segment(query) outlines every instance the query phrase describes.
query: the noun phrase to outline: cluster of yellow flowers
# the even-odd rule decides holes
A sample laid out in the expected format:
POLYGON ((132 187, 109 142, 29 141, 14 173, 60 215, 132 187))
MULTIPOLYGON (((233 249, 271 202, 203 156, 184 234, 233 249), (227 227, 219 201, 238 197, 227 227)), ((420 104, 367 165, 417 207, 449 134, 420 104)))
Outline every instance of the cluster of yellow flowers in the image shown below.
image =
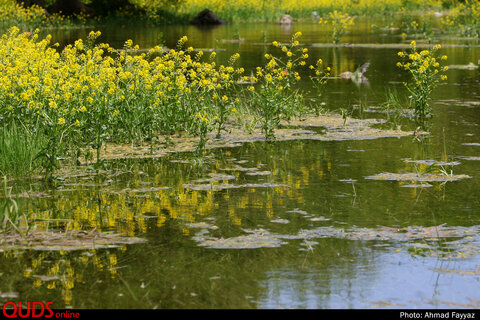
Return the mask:
MULTIPOLYGON (((412 50, 411 54, 404 51, 398 52, 398 56, 402 58, 408 58, 406 62, 402 63, 398 61, 397 66, 406 70, 411 70, 416 77, 416 84, 420 81, 431 80, 426 76, 430 74, 436 75, 440 73, 448 70, 448 66, 440 67, 440 61, 448 59, 446 55, 439 57, 435 57, 433 54, 442 47, 438 45, 433 46, 432 51, 428 50, 423 50, 419 52, 416 51, 416 42, 412 41, 410 45, 412 50)), ((446 80, 447 76, 443 74, 440 76, 442 80, 446 80)))
POLYGON ((451 29, 461 34, 466 36, 477 37, 480 35, 480 2, 473 0, 466 0, 463 2, 458 2, 457 6, 451 10, 449 15, 441 18, 441 22, 447 29, 451 29))
POLYGON ((410 45, 410 52, 402 51, 398 52, 398 56, 402 58, 403 62, 398 62, 397 66, 409 72, 412 78, 412 82, 404 84, 410 92, 417 116, 422 117, 430 115, 430 109, 429 102, 431 93, 439 81, 447 80, 447 75, 444 73, 448 70, 447 66, 441 66, 441 62, 447 60, 447 55, 439 56, 438 51, 442 46, 438 44, 433 46, 431 50, 424 49, 426 50, 417 51, 416 42, 412 41, 410 45))
MULTIPOLYGON (((100 33, 92 31, 86 41, 79 39, 59 52, 50 42, 51 36, 39 41, 37 33, 20 33, 18 28, 14 27, 0 38, 0 117, 8 123, 22 123, 30 130, 46 130, 49 137, 56 141, 50 145, 49 155, 55 155, 62 141, 69 148, 93 147, 98 150, 107 138, 121 142, 139 139, 151 139, 159 134, 168 135, 177 131, 197 134, 202 122, 217 115, 218 111, 210 102, 213 95, 227 96, 230 87, 244 70, 230 66, 216 66, 214 61, 200 62, 203 52, 196 52, 191 48, 184 49, 186 36, 179 40, 177 50, 164 51, 158 46, 141 55, 129 39, 122 50, 116 50, 106 43, 94 44, 100 33), (206 116, 199 118, 193 116, 199 112, 206 116)), ((222 103, 233 107, 235 99, 223 99, 222 103)))
POLYGON ((329 12, 329 19, 320 18, 318 24, 331 24, 333 28, 332 35, 333 43, 339 43, 343 35, 348 27, 354 24, 354 17, 350 16, 348 13, 344 13, 340 11, 334 10, 333 12, 329 12))
POLYGON ((39 26, 44 19, 46 19, 46 15, 43 9, 37 6, 33 6, 29 8, 25 8, 14 0, 0 0, 0 26, 7 27, 11 26, 14 22, 17 25, 39 26))
POLYGON ((70 151, 74 154, 89 148, 96 149, 98 161, 100 147, 108 140, 123 143, 136 140, 151 141, 161 135, 167 137, 174 133, 185 133, 205 138, 206 134, 216 128, 219 135, 230 115, 243 105, 259 103, 249 110, 263 107, 263 103, 250 99, 251 94, 266 100, 264 92, 276 97, 271 101, 276 109, 269 114, 273 117, 301 110, 303 102, 294 103, 286 97, 299 90, 292 88, 301 78, 297 68, 305 65, 309 57, 308 49, 299 47, 300 32, 295 33, 290 44, 273 43, 275 48, 285 58, 278 58, 271 54, 266 54, 267 62, 264 67, 257 67, 255 76, 244 76, 245 68, 236 66, 240 54, 234 54, 225 65, 216 65, 214 52, 204 58, 204 52, 186 46, 187 37, 183 37, 178 41, 176 49, 165 50, 158 46, 142 52, 131 40, 126 41, 123 49, 114 49, 107 43, 94 44, 101 32, 91 32, 86 40, 79 39, 59 52, 56 44, 51 44, 51 35, 39 40, 38 30, 32 33, 21 33, 15 26, 0 38, 0 118, 7 123, 17 123, 34 132, 43 132, 50 140, 43 153, 50 159, 56 159, 60 154, 70 151), (248 88, 240 83, 253 83, 248 88), (277 105, 286 107, 278 110, 277 105))
MULTIPOLYGON (((273 17, 278 14, 287 13, 297 17, 305 16, 310 17, 313 11, 322 12, 328 12, 334 9, 358 13, 377 12, 390 9, 395 10, 404 6, 404 1, 398 0, 387 0, 383 1, 361 0, 354 1, 348 0, 313 0, 309 1, 295 0, 271 1, 239 0, 234 2, 222 0, 184 0, 176 10, 182 14, 195 14, 207 7, 216 13, 227 17, 252 18, 258 18, 259 15, 265 15, 273 17)), ((441 1, 435 0, 429 0, 425 1, 417 0, 409 1, 410 5, 420 7, 430 6, 431 7, 441 7, 441 1)))
POLYGON ((145 9, 148 16, 156 21, 163 21, 168 18, 162 15, 166 12, 183 17, 193 17, 201 11, 208 8, 223 19, 232 22, 237 21, 260 20, 276 20, 286 13, 296 18, 309 18, 313 15, 324 15, 331 11, 336 10, 347 11, 354 14, 368 14, 399 10, 401 8, 406 6, 410 9, 435 8, 441 8, 442 4, 442 0, 410 0, 407 5, 403 0, 386 0, 382 1, 376 0, 313 0, 309 1, 297 0, 268 1, 246 0, 231 1, 219 0, 183 0, 179 1, 155 0, 150 1, 142 0, 130 0, 137 5, 145 9))

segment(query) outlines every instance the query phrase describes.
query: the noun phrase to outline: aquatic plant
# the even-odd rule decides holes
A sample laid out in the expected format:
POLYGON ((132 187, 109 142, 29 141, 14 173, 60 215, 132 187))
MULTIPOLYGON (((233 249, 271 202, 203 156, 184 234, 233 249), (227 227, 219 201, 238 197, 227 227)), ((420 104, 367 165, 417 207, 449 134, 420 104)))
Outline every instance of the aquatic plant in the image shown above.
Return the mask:
POLYGON ((287 13, 296 18, 311 18, 314 12, 319 15, 326 15, 334 10, 347 11, 354 14, 370 14, 392 12, 396 12, 403 7, 407 7, 407 9, 430 8, 441 8, 443 2, 436 0, 429 0, 425 1, 417 0, 404 1, 398 0, 377 1, 363 0, 349 1, 351 0, 315 0, 307 1, 295 0, 273 1, 241 0, 233 2, 222 0, 191 0, 175 1, 155 0, 151 1, 141 0, 132 0, 132 2, 145 9, 147 15, 154 21, 163 21, 168 14, 186 19, 190 19, 201 11, 207 7, 224 20, 232 22, 237 21, 251 21, 266 20, 273 21, 279 19, 283 14, 287 13))
POLYGON ((404 61, 396 63, 398 67, 407 71, 410 76, 410 81, 403 83, 410 93, 411 105, 415 111, 416 117, 422 119, 431 116, 431 105, 430 107, 431 94, 440 81, 445 81, 447 77, 444 72, 448 70, 448 66, 441 66, 441 62, 447 59, 447 55, 439 56, 438 51, 442 45, 437 45, 433 46, 432 50, 427 50, 417 51, 416 42, 412 40, 409 51, 398 51, 398 56, 404 61))
POLYGON ((25 8, 14 0, 0 0, 0 27, 10 27, 15 24, 20 27, 37 27, 41 25, 46 18, 46 15, 44 10, 38 6, 34 5, 28 8, 25 8))
POLYGON ((480 2, 476 0, 466 0, 463 2, 458 2, 456 6, 450 12, 450 14, 445 17, 442 17, 440 21, 447 29, 464 36, 474 37, 478 37, 480 34, 480 2))
POLYGON ((332 28, 332 40, 334 44, 338 44, 341 40, 342 37, 345 33, 348 27, 354 24, 354 18, 347 13, 344 13, 340 11, 334 10, 333 12, 329 12, 328 19, 320 18, 318 24, 331 24, 332 28))
MULTIPOLYGON (((300 78, 299 69, 306 67, 309 56, 308 49, 299 46, 300 31, 296 33, 289 44, 281 44, 275 41, 273 51, 265 55, 267 61, 264 67, 257 67, 256 74, 250 77, 243 75, 245 69, 236 65, 240 54, 233 54, 227 65, 217 65, 215 51, 205 60, 202 51, 197 52, 191 47, 187 47, 188 37, 182 37, 177 44, 177 48, 163 52, 159 45, 141 53, 138 46, 128 39, 122 49, 115 49, 105 43, 95 43, 101 32, 92 31, 85 40, 79 39, 59 52, 56 44, 51 44, 51 35, 39 40, 38 30, 32 33, 21 33, 15 26, 0 38, 0 116, 5 125, 18 124, 22 131, 34 133, 41 143, 36 144, 34 161, 41 167, 47 178, 51 179, 59 165, 66 160, 74 164, 81 162, 82 156, 87 163, 95 153, 97 166, 102 164, 102 154, 109 143, 125 143, 146 142, 150 144, 151 153, 162 135, 168 145, 173 135, 199 137, 198 150, 204 151, 208 134, 214 130, 218 139, 235 113, 257 115, 266 137, 273 138, 280 121, 304 114, 307 110, 302 92, 296 85, 300 78), (273 55, 279 52, 281 57, 273 55)), ((316 66, 312 66, 318 88, 323 87, 330 70, 322 68, 322 61, 318 60, 316 66)))
POLYGON ((326 68, 323 64, 323 59, 318 59, 315 66, 310 64, 309 69, 313 70, 315 74, 309 77, 311 81, 316 92, 315 91, 316 96, 312 99, 313 105, 312 103, 312 108, 318 116, 323 109, 319 101, 324 93, 326 85, 330 75, 331 68, 327 66, 326 68))
POLYGON ((20 129, 15 123, 11 123, 8 125, 5 124, 0 130, 0 175, 5 175, 11 177, 23 177, 33 173, 38 165, 37 161, 35 159, 42 146, 45 142, 44 136, 38 132, 31 132, 20 127, 20 129))
POLYGON ((294 87, 295 83, 301 80, 299 73, 294 69, 298 66, 304 66, 308 57, 308 48, 300 48, 298 39, 301 35, 301 32, 297 32, 293 36, 290 43, 286 46, 274 41, 273 46, 280 49, 285 56, 284 59, 278 58, 271 54, 265 54, 265 57, 268 61, 264 67, 257 67, 255 76, 250 80, 260 83, 255 87, 250 85, 249 89, 252 93, 252 100, 253 110, 262 118, 262 129, 266 138, 275 138, 274 130, 279 126, 281 120, 288 120, 293 116, 301 114, 304 110, 301 93, 294 87))
POLYGON ((3 178, 3 204, 0 208, 0 230, 5 234, 13 229, 17 233, 24 238, 26 234, 22 230, 22 222, 27 223, 27 233, 29 229, 28 226, 28 220, 26 215, 21 213, 15 200, 11 197, 10 190, 7 186, 7 179, 5 175, 3 178))

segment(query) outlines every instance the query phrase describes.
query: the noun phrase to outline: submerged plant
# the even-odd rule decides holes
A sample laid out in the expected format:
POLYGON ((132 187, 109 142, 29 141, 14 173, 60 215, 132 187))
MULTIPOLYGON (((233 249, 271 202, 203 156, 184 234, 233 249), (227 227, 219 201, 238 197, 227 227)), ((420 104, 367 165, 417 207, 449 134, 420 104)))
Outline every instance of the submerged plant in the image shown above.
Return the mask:
MULTIPOLYGON (((0 230, 5 233, 10 231, 12 229, 23 237, 25 237, 25 233, 22 231, 21 227, 22 221, 28 223, 26 215, 21 214, 17 204, 15 200, 11 196, 9 188, 7 186, 7 180, 5 175, 3 178, 3 204, 0 208, 0 230)), ((28 233, 29 228, 27 228, 28 233)))
POLYGON ((410 76, 410 81, 404 83, 410 94, 411 104, 415 112, 417 118, 422 119, 431 116, 431 108, 430 103, 432 91, 437 87, 438 83, 447 79, 445 72, 449 68, 446 66, 441 66, 441 62, 447 59, 447 55, 440 56, 437 51, 442 47, 438 45, 433 46, 432 50, 427 50, 417 51, 416 42, 412 41, 410 45, 410 51, 398 51, 398 56, 402 58, 404 62, 398 62, 397 66, 407 71, 410 76))

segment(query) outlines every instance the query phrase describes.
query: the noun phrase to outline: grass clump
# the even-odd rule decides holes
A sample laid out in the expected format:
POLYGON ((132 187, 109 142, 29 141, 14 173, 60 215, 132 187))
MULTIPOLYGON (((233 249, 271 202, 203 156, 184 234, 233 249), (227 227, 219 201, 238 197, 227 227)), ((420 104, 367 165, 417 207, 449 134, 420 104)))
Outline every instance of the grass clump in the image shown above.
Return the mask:
POLYGON ((9 126, 4 125, 0 133, 0 175, 5 175, 13 177, 18 177, 27 176, 34 173, 39 164, 36 158, 41 149, 41 147, 44 143, 43 137, 37 133, 31 132, 13 124, 9 126))

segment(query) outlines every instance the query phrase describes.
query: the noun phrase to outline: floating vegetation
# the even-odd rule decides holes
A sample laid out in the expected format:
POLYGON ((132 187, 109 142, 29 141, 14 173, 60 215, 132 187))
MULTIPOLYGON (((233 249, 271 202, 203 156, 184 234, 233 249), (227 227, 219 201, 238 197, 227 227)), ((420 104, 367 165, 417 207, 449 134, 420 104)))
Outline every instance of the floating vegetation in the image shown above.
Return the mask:
POLYGON ((475 239, 480 231, 480 226, 463 227, 457 226, 448 226, 442 223, 442 225, 426 227, 420 226, 411 226, 399 228, 389 227, 368 228, 352 227, 347 229, 330 226, 325 226, 307 230, 303 229, 296 234, 279 234, 270 232, 264 229, 248 230, 243 231, 248 234, 227 238, 218 238, 209 236, 204 232, 197 234, 194 238, 200 246, 215 249, 249 249, 278 247, 288 243, 284 240, 308 240, 324 238, 333 238, 350 240, 369 241, 394 241, 411 242, 414 248, 420 247, 425 250, 430 249, 430 253, 441 253, 434 250, 434 244, 441 240, 452 239, 448 247, 456 247, 459 257, 463 257, 474 256, 480 253, 480 249, 475 239), (457 238, 461 240, 456 241, 452 241, 457 238), (416 241, 424 241, 419 243, 416 241))
MULTIPOLYGON (((318 116, 310 116, 299 119, 292 119, 288 122, 292 125, 287 128, 280 128, 275 131, 275 137, 277 141, 305 140, 332 141, 359 140, 365 140, 394 137, 398 138, 415 135, 415 131, 391 130, 374 128, 374 126, 384 123, 382 119, 358 119, 350 118, 346 125, 341 115, 331 114, 323 114, 318 116), (323 128, 322 134, 317 132, 316 128, 323 128)), ((167 146, 152 151, 148 143, 124 144, 107 143, 106 148, 101 150, 101 158, 106 159, 151 158, 164 157, 172 153, 191 152, 196 150, 199 137, 170 137, 171 144, 167 146)), ((244 143, 266 140, 261 128, 256 128, 249 133, 233 126, 228 128, 228 132, 222 133, 221 139, 215 139, 215 133, 208 134, 205 149, 212 149, 228 147, 237 147, 244 143)), ((237 166, 220 169, 226 171, 258 171, 256 167, 248 168, 237 166)), ((423 131, 416 134, 428 134, 423 131)))
POLYGON ((433 269, 438 272, 445 273, 455 274, 464 275, 480 275, 480 266, 477 266, 476 270, 472 271, 463 270, 453 269, 437 268, 433 269))
POLYGON ((425 165, 432 166, 442 166, 440 167, 447 166, 454 166, 462 164, 458 161, 439 161, 428 159, 424 160, 420 160, 404 159, 404 162, 408 163, 412 163, 425 165))
POLYGON ((480 66, 473 64, 475 63, 470 62, 469 64, 465 65, 449 65, 448 68, 451 69, 471 70, 479 69, 477 68, 480 66))
POLYGON ((476 161, 480 160, 480 157, 476 156, 472 156, 468 157, 469 156, 463 156, 462 159, 467 160, 471 160, 476 161))
POLYGON ((441 182, 456 181, 464 179, 468 179, 472 177, 464 174, 456 175, 452 174, 448 174, 420 173, 390 173, 386 172, 370 176, 365 177, 365 179, 376 180, 404 181, 411 181, 434 182, 441 182))
POLYGON ((262 229, 256 230, 243 230, 249 234, 236 237, 228 238, 219 238, 207 237, 205 238, 199 237, 195 239, 200 242, 200 246, 215 249, 245 249, 268 248, 279 247, 286 243, 276 236, 267 231, 262 229))
POLYGON ((184 184, 183 187, 190 190, 201 191, 207 191, 211 190, 212 191, 228 189, 249 188, 270 188, 281 187, 288 188, 289 186, 284 184, 268 183, 257 183, 237 184, 233 184, 223 183, 221 184, 184 184))
POLYGON ((290 223, 290 221, 286 219, 279 218, 277 219, 271 220, 271 222, 276 223, 282 224, 286 224, 290 223))
POLYGON ((35 230, 29 232, 26 238, 14 233, 3 234, 0 238, 0 252, 12 250, 28 250, 57 251, 67 251, 110 248, 116 248, 126 244, 132 244, 145 242, 146 240, 141 238, 128 236, 119 233, 109 232, 97 232, 93 231, 89 232, 78 230, 61 231, 43 230, 35 230))
POLYGON ((331 219, 321 216, 319 217, 310 218, 309 220, 314 222, 323 221, 330 221, 331 219))
POLYGON ((234 180, 237 178, 233 175, 230 175, 214 173, 211 173, 209 174, 210 178, 200 179, 193 181, 196 183, 202 183, 218 181, 223 181, 234 180))
POLYGON ((250 171, 245 173, 247 174, 245 175, 258 176, 264 176, 271 175, 271 171, 250 171))
POLYGON ((434 186, 430 184, 404 184, 406 185, 401 185, 401 187, 408 188, 426 188, 434 186))
POLYGON ((464 101, 457 99, 443 99, 445 100, 440 100, 436 101, 436 104, 442 104, 451 106, 452 105, 470 107, 476 107, 480 105, 480 102, 478 101, 464 101))

